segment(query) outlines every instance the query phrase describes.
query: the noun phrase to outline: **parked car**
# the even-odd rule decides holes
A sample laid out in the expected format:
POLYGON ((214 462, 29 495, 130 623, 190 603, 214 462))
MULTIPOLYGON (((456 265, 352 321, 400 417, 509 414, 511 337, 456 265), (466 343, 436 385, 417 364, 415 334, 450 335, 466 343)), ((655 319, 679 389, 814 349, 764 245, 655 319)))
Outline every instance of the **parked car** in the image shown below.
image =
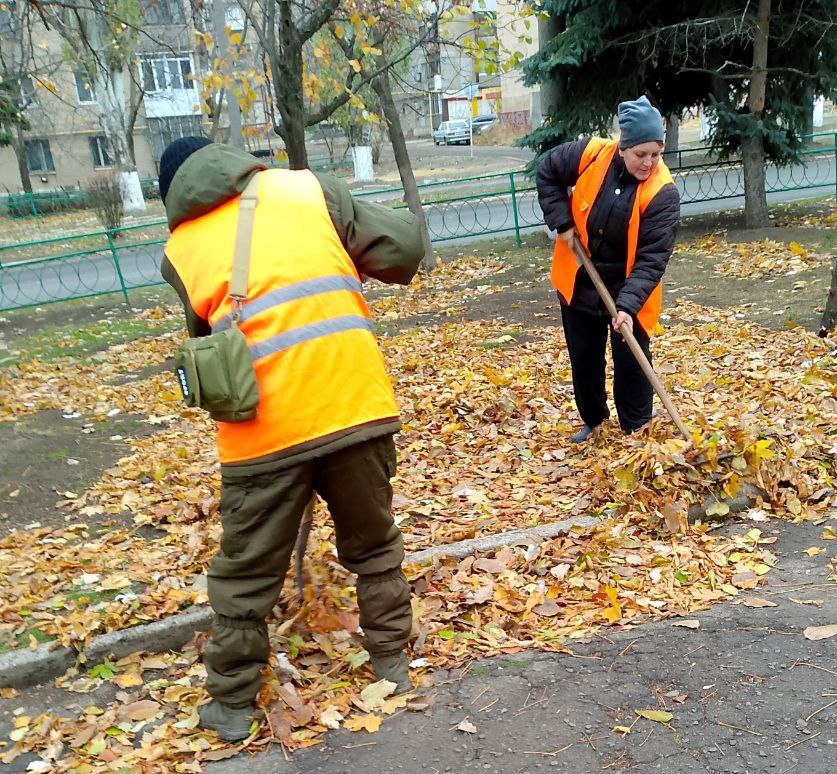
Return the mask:
POLYGON ((471 130, 467 120, 451 120, 442 122, 433 134, 434 145, 439 145, 443 143, 446 145, 463 143, 464 144, 470 144, 471 130))
POLYGON ((488 114, 486 115, 481 115, 473 117, 470 121, 473 128, 473 134, 477 135, 483 131, 492 127, 495 121, 495 116, 488 114))

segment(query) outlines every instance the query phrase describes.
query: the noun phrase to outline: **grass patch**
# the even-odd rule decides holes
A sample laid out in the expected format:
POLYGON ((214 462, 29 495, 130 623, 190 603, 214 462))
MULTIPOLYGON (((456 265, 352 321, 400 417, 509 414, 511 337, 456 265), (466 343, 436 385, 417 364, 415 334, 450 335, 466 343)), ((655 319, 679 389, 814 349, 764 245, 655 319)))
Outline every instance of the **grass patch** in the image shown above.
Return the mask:
POLYGON ((503 330, 498 332, 496 338, 484 341, 480 344, 481 348, 488 350, 497 349, 511 349, 518 345, 518 338, 524 335, 524 332, 518 329, 503 330))
POLYGON ((0 359, 0 366, 6 366, 31 360, 48 362, 69 358, 83 358, 96 352, 118 344, 129 342, 148 336, 157 336, 178 330, 183 327, 179 320, 156 320, 129 318, 94 322, 79 328, 67 326, 51 327, 36 335, 22 339, 16 345, 16 349, 8 356, 0 359))
POLYGON ((837 252, 837 231, 822 231, 819 243, 820 249, 832 252, 832 253, 837 252))
POLYGON ((55 636, 46 634, 36 627, 35 628, 27 629, 10 639, 0 641, 0 653, 6 653, 15 650, 29 648, 32 642, 32 637, 38 645, 56 640, 55 636))

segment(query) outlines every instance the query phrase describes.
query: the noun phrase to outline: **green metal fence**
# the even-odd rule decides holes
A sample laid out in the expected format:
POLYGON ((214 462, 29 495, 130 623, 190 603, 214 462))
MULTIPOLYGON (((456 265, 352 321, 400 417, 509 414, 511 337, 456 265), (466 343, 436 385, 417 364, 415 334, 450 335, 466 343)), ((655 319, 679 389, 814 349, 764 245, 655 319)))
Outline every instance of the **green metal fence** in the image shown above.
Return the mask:
POLYGON ((162 282, 159 270, 160 258, 168 233, 165 220, 122 228, 0 246, 0 311, 118 292, 128 301, 128 290, 157 285, 162 282))
MULTIPOLYGON (((83 189, 58 189, 10 194, 0 197, 0 217, 7 217, 15 219, 26 218, 34 218, 38 223, 43 215, 75 211, 89 207, 87 192, 83 189)), ((159 199, 159 188, 156 178, 147 178, 140 181, 144 197, 148 199, 159 199)))
MULTIPOLYGON (((127 301, 130 290, 162 283, 158 268, 168 231, 164 219, 142 225, 0 246, 0 311, 115 292, 122 294, 127 301)), ((435 242, 464 241, 486 236, 513 235, 519 243, 525 231, 545 228, 533 181, 522 170, 420 184, 419 189, 431 237, 435 242)), ((684 206, 727 200, 743 196, 743 172, 740 161, 709 161, 703 148, 702 159, 689 150, 671 166, 684 206)), ((812 135, 799 163, 785 166, 767 165, 766 187, 769 194, 825 189, 837 195, 837 132, 812 135)), ((402 188, 382 188, 354 194, 397 208, 405 207, 402 188)))

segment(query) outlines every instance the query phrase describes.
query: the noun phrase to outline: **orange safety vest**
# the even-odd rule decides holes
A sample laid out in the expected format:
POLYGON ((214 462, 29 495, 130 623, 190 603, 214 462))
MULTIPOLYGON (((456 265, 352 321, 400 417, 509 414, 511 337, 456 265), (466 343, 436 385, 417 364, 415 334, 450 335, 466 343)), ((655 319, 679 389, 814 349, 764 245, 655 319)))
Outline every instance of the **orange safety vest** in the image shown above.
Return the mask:
MULTIPOLYGON (((372 328, 371 316, 361 292, 361 280, 330 219, 322 189, 310 171, 272 170, 260 172, 251 246, 247 301, 242 305, 239 325, 250 347, 261 399, 254 420, 238 423, 218 423, 217 443, 221 463, 253 460, 371 422, 398 418, 394 395, 372 328)), ((230 324, 231 304, 228 293, 240 197, 235 197, 200 217, 179 224, 169 238, 165 250, 184 285, 193 309, 217 331, 230 324)))
MULTIPOLYGON (((616 141, 597 138, 592 138, 583 152, 579 167, 579 176, 571 197, 571 208, 575 227, 584 246, 589 249, 587 222, 590 211, 602 185, 618 145, 616 141)), ((627 277, 635 264, 640 219, 649 204, 663 186, 674 181, 662 158, 651 176, 639 184, 628 226, 627 277)), ((577 273, 581 270, 573 253, 563 240, 559 238, 555 241, 551 274, 551 281, 564 303, 569 304, 573 295, 577 273)), ((662 283, 658 283, 637 315, 642 328, 650 335, 656 330, 662 305, 662 283)))

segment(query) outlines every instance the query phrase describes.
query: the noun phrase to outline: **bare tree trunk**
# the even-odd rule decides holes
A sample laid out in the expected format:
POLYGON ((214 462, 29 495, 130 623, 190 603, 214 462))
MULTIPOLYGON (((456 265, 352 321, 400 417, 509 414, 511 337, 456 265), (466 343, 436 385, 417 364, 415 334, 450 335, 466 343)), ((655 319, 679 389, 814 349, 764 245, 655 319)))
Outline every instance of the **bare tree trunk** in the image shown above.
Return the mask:
POLYGON ((746 137, 742 143, 745 206, 745 223, 748 228, 765 228, 771 225, 766 197, 765 182, 765 156, 762 137, 760 135, 756 137, 746 137))
POLYGON ((126 107, 124 99, 124 79, 126 75, 122 70, 112 70, 106 71, 102 68, 97 70, 96 92, 101 108, 99 120, 111 153, 113 164, 117 172, 123 201, 123 207, 126 212, 145 212, 146 206, 138 173, 132 158, 131 144, 129 140, 125 121, 126 117, 126 107))
POLYGON ((760 132, 766 96, 766 86, 771 0, 759 0, 753 50, 753 63, 750 80, 748 105, 755 122, 748 135, 742 143, 745 196, 745 220, 748 228, 758 228, 770 226, 768 214, 765 185, 765 156, 763 138, 760 132))
MULTIPOLYGON (((805 123, 803 129, 803 135, 809 135, 813 134, 815 130, 814 125, 814 101, 815 97, 813 87, 806 84, 802 92, 802 103, 805 107, 805 123)), ((805 145, 809 146, 813 145, 813 140, 809 138, 805 140, 805 145)))
POLYGON ((14 132, 11 136, 11 144, 15 154, 23 190, 28 193, 32 193, 32 187, 29 173, 25 146, 22 127, 18 124, 14 132))
POLYGON ((409 209, 419 219, 424 249, 424 257, 422 261, 422 270, 431 271, 437 266, 423 208, 421 202, 398 113, 392 95, 388 71, 384 71, 381 75, 374 78, 371 83, 372 87, 379 99, 386 121, 395 159, 405 194, 405 200, 409 209))
POLYGON ((837 258, 835 258, 833 268, 830 288, 828 294, 820 328, 819 335, 824 338, 837 324, 837 258))
POLYGON ((282 119, 281 135, 285 143, 290 169, 307 169, 308 162, 305 138, 306 116, 302 86, 303 74, 302 42, 297 34, 294 24, 292 4, 289 0, 278 0, 280 45, 272 47, 271 56, 271 66, 274 76, 274 88, 276 103, 282 119))

